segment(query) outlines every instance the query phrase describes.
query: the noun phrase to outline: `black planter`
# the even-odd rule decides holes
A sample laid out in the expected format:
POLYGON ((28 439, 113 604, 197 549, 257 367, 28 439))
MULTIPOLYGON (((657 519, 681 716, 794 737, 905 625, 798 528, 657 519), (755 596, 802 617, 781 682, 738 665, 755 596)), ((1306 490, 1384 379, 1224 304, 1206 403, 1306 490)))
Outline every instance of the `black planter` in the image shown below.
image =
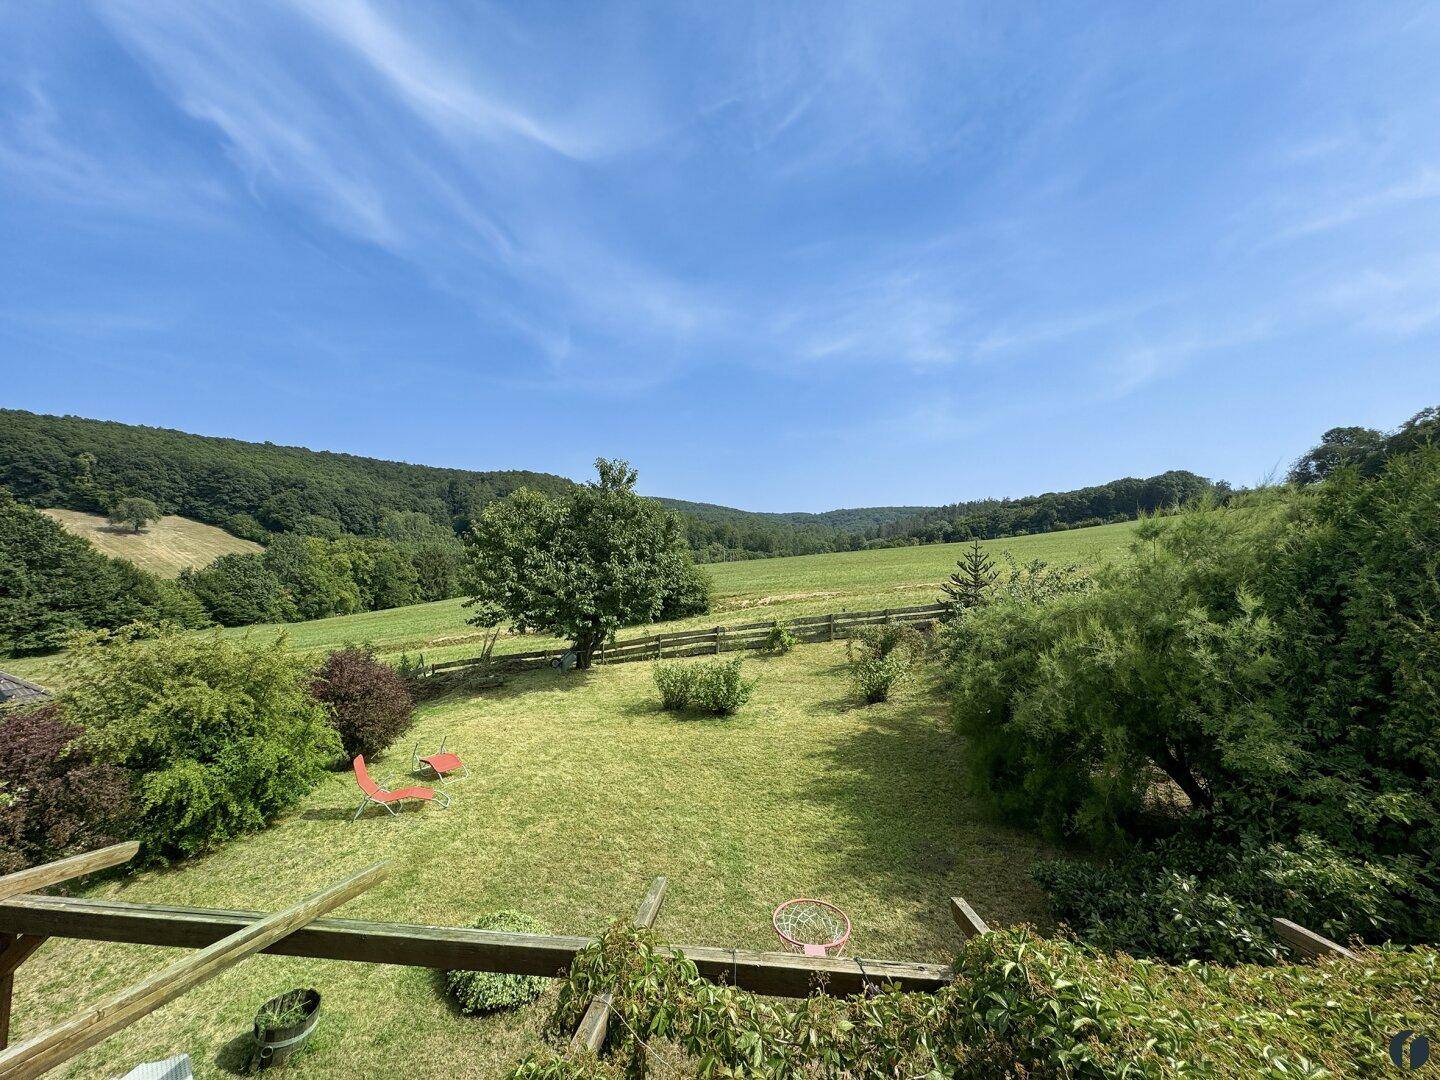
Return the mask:
POLYGON ((256 1045, 253 1060, 259 1069, 281 1064, 300 1048, 311 1035, 318 1021, 321 996, 316 989, 296 989, 268 1000, 262 1008, 262 1014, 269 1006, 288 1007, 299 1002, 305 1013, 304 1019, 291 1026, 261 1030, 258 1014, 253 1029, 253 1035, 256 1045))

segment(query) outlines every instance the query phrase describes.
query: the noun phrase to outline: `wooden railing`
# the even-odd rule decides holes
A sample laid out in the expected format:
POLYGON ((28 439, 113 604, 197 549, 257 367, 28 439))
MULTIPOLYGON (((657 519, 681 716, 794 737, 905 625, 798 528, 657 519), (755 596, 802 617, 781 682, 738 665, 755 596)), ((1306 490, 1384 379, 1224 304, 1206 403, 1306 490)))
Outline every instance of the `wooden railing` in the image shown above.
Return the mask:
MULTIPOLYGON (((595 663, 616 663, 693 656, 763 648, 774 626, 783 625, 801 642, 841 641, 855 628, 888 623, 917 624, 933 621, 945 613, 946 607, 942 602, 922 605, 853 612, 841 612, 755 622, 626 638, 612 643, 596 653, 595 663)), ((467 658, 438 663, 429 667, 431 672, 486 666, 494 671, 517 672, 548 666, 565 650, 549 649, 497 655, 489 659, 467 658)))

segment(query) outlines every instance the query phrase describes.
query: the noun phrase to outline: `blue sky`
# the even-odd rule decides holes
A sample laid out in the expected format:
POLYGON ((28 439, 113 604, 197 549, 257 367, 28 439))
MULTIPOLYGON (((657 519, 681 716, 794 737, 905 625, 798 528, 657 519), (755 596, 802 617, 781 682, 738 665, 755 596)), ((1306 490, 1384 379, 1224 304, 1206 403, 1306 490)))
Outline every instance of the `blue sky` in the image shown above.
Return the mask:
POLYGON ((0 7, 0 354, 5 404, 453 466, 530 468, 583 477, 597 454, 632 459, 648 492, 763 509, 811 509, 1026 494, 1181 467, 1247 484, 1284 465, 1335 423, 1393 424, 1440 397, 1440 9, 1436 4, 684 4, 136 0, 0 7))

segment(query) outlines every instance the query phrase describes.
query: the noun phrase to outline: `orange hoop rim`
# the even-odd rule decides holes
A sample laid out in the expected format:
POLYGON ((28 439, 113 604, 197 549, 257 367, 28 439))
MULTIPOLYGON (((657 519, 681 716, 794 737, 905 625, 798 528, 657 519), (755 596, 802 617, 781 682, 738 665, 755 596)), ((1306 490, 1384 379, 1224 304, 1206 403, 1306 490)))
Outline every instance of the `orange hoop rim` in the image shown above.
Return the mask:
POLYGON ((826 951, 838 950, 848 942, 852 932, 852 924, 847 914, 834 903, 816 898, 801 897, 786 901, 775 908, 772 914, 772 925, 778 935, 787 945, 802 951, 808 946, 826 951), (843 933, 827 942, 804 942, 794 939, 782 929, 779 921, 783 911, 802 904, 814 905, 832 912, 843 924, 843 933))

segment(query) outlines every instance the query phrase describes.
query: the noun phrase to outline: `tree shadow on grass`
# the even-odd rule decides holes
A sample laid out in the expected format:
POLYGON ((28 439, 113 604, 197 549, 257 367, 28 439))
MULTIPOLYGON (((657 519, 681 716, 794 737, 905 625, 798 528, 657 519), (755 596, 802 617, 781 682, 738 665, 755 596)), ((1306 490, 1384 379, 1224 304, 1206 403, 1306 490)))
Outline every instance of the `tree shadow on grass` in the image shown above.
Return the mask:
POLYGON ((941 700, 930 690, 887 705, 855 708, 868 714, 868 724, 841 737, 821 753, 829 760, 803 794, 828 808, 847 836, 832 853, 838 871, 866 883, 869 888, 902 908, 933 899, 939 912, 949 895, 962 895, 993 925, 1047 921, 1041 893, 1028 876, 1034 859, 1048 853, 1036 836, 998 823, 986 805, 967 788, 965 746, 945 720, 941 700))
POLYGON ((478 679, 468 683, 459 679, 432 694, 425 694, 419 702, 426 707, 455 704, 483 697, 499 701, 510 701, 536 691, 570 691, 587 688, 594 676, 595 672, 577 670, 563 673, 548 668, 525 672, 501 675, 504 681, 498 686, 478 685, 478 679))

